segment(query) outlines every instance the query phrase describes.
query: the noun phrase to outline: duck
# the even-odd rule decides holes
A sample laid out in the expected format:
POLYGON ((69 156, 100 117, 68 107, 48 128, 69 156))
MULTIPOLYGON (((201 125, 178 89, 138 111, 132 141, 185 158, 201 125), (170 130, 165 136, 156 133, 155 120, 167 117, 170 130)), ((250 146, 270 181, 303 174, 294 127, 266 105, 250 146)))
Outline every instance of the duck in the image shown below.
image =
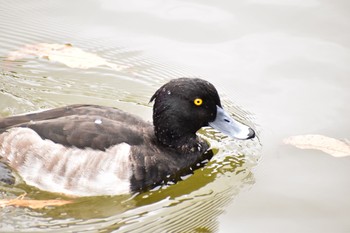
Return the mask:
POLYGON ((76 104, 33 113, 7 117, 0 119, 0 159, 22 179, 26 184, 45 191, 74 196, 86 196, 119 195, 143 192, 163 184, 179 182, 181 176, 192 174, 196 167, 211 158, 209 143, 198 135, 197 131, 203 127, 210 127, 232 138, 242 140, 255 138, 255 133, 253 129, 237 121, 222 107, 219 95, 214 85, 204 79, 196 78, 177 78, 171 80, 159 88, 149 100, 153 103, 153 124, 145 121, 139 117, 116 108, 104 106, 87 104, 76 104))

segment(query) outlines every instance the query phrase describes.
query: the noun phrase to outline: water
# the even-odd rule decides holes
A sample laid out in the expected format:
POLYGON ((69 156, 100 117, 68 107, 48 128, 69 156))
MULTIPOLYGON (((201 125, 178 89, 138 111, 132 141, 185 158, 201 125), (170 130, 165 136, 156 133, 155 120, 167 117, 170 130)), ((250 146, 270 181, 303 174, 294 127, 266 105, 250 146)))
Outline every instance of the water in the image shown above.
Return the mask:
POLYGON ((166 1, 128 2, 100 0, 82 1, 32 1, 1 1, 0 14, 0 89, 0 115, 5 116, 75 103, 92 103, 117 107, 141 116, 147 120, 151 120, 151 105, 149 99, 156 89, 169 79, 184 76, 205 78, 217 87, 227 109, 239 119, 257 129, 263 148, 257 139, 253 141, 232 141, 207 129, 201 133, 211 141, 216 153, 212 162, 182 182, 135 196, 99 197, 75 199, 43 192, 22 184, 15 187, 1 186, 1 195, 5 198, 15 198, 26 192, 28 199, 73 199, 73 204, 36 210, 20 207, 6 207, 1 210, 0 230, 4 232, 19 231, 158 232, 350 232, 348 217, 350 212, 349 157, 336 158, 317 150, 302 150, 283 144, 283 139, 294 135, 319 134, 338 139, 349 139, 349 86, 350 62, 349 5, 347 1, 276 1, 272 0, 239 2, 233 1, 166 1), (69 45, 107 60, 105 64, 87 69, 73 68, 49 57, 33 55, 10 61, 8 55, 28 45, 37 45, 41 43, 69 45))

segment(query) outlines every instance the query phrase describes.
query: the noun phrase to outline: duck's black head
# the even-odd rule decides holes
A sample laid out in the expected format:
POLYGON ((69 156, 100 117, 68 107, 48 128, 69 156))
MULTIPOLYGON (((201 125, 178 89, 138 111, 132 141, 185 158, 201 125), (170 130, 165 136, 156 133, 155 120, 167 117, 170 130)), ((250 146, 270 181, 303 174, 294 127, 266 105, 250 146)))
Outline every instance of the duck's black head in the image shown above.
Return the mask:
POLYGON ((242 139, 248 139, 254 137, 254 131, 248 127, 237 122, 233 119, 223 110, 218 93, 214 86, 210 83, 204 80, 196 78, 178 78, 170 81, 157 90, 155 94, 152 96, 151 101, 155 100, 153 111, 153 121, 155 134, 159 142, 167 146, 176 147, 181 145, 196 138, 196 133, 201 127, 210 126, 232 137, 242 139))

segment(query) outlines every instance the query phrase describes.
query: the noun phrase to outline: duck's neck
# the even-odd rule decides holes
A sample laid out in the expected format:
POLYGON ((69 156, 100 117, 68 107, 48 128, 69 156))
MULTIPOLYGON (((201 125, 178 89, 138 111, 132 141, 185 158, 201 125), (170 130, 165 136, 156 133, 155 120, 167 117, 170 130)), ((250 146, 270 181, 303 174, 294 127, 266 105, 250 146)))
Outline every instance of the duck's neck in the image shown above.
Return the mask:
POLYGON ((171 148, 182 153, 188 154, 195 153, 203 153, 209 148, 206 142, 198 137, 195 132, 189 132, 185 130, 179 132, 178 128, 169 126, 167 127, 154 126, 155 135, 158 142, 164 146, 171 148))

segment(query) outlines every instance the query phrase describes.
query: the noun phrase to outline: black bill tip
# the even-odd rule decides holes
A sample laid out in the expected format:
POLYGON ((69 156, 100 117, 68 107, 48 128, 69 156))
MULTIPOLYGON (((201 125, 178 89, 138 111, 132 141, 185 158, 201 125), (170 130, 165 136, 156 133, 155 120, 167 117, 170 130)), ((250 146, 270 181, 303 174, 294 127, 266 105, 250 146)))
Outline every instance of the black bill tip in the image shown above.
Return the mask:
POLYGON ((249 128, 249 131, 247 139, 253 139, 255 136, 255 131, 251 128, 249 128))

